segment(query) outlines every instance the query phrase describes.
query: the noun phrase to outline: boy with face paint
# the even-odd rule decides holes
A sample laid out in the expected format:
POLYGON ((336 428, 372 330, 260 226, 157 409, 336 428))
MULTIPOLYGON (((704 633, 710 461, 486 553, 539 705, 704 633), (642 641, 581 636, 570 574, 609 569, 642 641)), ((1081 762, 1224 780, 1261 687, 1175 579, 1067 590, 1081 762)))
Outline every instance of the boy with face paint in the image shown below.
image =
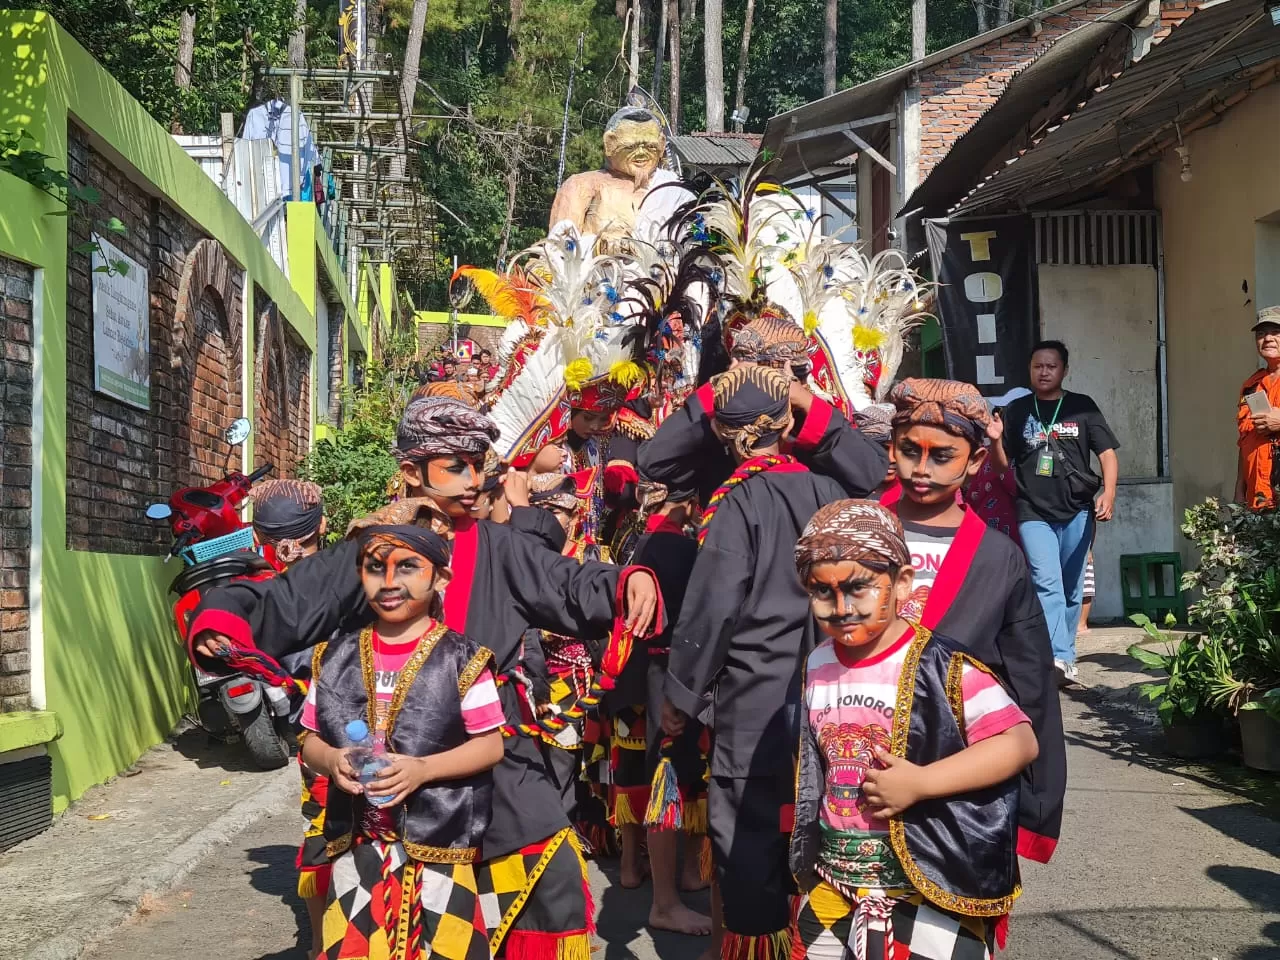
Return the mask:
POLYGON ((712 379, 715 435, 739 463, 733 474, 706 502, 698 537, 700 545, 689 581, 685 601, 672 636, 666 676, 663 727, 668 736, 679 736, 690 719, 714 713, 707 821, 725 928, 719 951, 724 960, 773 960, 787 955, 790 895, 795 891, 786 861, 794 780, 793 757, 803 661, 816 642, 807 596, 793 575, 792 548, 805 523, 821 505, 844 496, 836 480, 812 473, 794 457, 781 453, 782 438, 792 425, 790 381, 785 373, 758 365, 742 365, 712 379))
MULTIPOLYGON (((520 665, 523 632, 531 626, 586 639, 594 656, 605 657, 631 635, 641 640, 662 617, 655 580, 649 570, 565 559, 513 527, 472 518, 484 457, 497 431, 491 420, 462 403, 445 397, 411 402, 401 422, 395 451, 410 499, 394 504, 409 519, 452 538, 452 579, 444 595, 443 620, 451 629, 484 639, 496 656, 498 675, 509 675, 520 665)), ((542 742, 521 736, 508 738, 506 756, 495 772, 494 816, 482 844, 481 884, 501 872, 503 889, 484 900, 493 949, 514 960, 539 955, 542 949, 588 950, 592 908, 584 888, 585 862, 567 820, 542 742), (510 878, 518 873, 526 882, 510 890, 510 878)), ((274 657, 313 645, 343 625, 365 625, 373 617, 357 574, 355 543, 350 540, 299 563, 287 577, 258 582, 235 582, 210 591, 192 621, 193 657, 205 666, 215 667, 205 652, 220 644, 253 649, 274 657)), ((509 723, 526 723, 517 683, 506 683, 499 688, 509 723)))
POLYGON ((492 652, 441 624, 439 592, 450 579, 448 547, 442 537, 422 527, 387 523, 377 514, 351 525, 363 592, 376 618, 373 625, 341 635, 321 653, 303 714, 303 760, 330 778, 324 835, 334 859, 322 954, 328 960, 431 953, 474 960, 490 957, 487 932, 476 920, 479 909, 474 863, 489 817, 492 788, 491 770, 502 758, 504 716, 494 679, 492 652), (361 784, 349 753, 347 724, 362 719, 391 762, 366 784, 361 784), (447 898, 437 895, 442 885, 452 890, 447 898))
POLYGON ((991 528, 958 495, 966 482, 978 472, 988 456, 988 444, 993 433, 988 405, 974 386, 954 381, 909 378, 894 386, 890 396, 896 407, 890 456, 900 483, 880 500, 902 520, 914 574, 912 589, 899 611, 905 617, 957 640, 997 674, 1032 722, 1040 753, 1025 775, 1020 796, 1018 853, 1043 863, 1051 857, 1059 837, 1066 780, 1065 747, 1047 624, 1023 553, 1007 536, 991 528))
MULTIPOLYGON (((317 552, 326 528, 321 489, 317 484, 290 478, 272 478, 256 484, 249 494, 254 506, 253 527, 255 540, 267 560, 282 574, 298 561, 317 552)), ((318 956, 322 946, 322 918, 328 890, 331 865, 323 834, 324 806, 329 784, 327 779, 305 765, 298 757, 302 782, 301 811, 308 824, 296 860, 299 876, 297 890, 306 907, 310 923, 312 957, 318 956)), ((310 651, 304 651, 284 664, 296 679, 310 679, 316 659, 323 653, 323 641, 310 651)))
POLYGON ((885 507, 871 501, 843 500, 825 506, 812 517, 795 549, 796 567, 825 640, 807 659, 791 865, 802 890, 793 920, 791 957, 815 960, 964 957, 990 959, 1002 934, 997 928, 1020 891, 1015 849, 1018 774, 1036 757, 1037 743, 1027 718, 987 668, 954 642, 903 619, 897 611, 913 591, 910 555, 900 522, 885 507))

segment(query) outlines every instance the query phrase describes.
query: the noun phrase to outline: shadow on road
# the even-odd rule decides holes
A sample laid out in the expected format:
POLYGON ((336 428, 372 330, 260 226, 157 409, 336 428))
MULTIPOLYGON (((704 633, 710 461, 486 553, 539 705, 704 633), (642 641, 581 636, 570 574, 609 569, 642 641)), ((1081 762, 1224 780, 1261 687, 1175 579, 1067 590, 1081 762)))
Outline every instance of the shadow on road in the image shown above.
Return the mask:
MULTIPOLYGON (((610 882, 597 906, 597 937, 606 944, 602 960, 635 960, 636 956, 631 947, 632 942, 646 929, 653 887, 648 881, 638 889, 628 890, 621 887, 618 861, 614 859, 596 860, 596 865, 610 882)), ((649 930, 657 960, 696 960, 711 941, 706 937, 693 937, 667 931, 649 930)), ((685 902, 691 907, 704 913, 710 912, 709 892, 682 894, 685 902)))
POLYGON ((1253 811, 1280 820, 1280 780, 1255 774, 1225 754, 1220 761, 1195 763, 1177 759, 1164 753, 1162 733, 1158 725, 1144 723, 1130 712, 1111 705, 1102 694, 1087 690, 1065 692, 1068 697, 1085 708, 1079 715, 1087 729, 1066 732, 1065 742, 1099 752, 1110 757, 1182 778, 1213 789, 1229 793, 1246 802, 1253 811))
POLYGON ((296 946, 264 955, 258 960, 308 960, 309 923, 305 906, 297 893, 296 847, 281 844, 251 848, 245 853, 249 862, 261 865, 251 869, 249 873, 250 884, 255 890, 280 900, 290 908, 298 932, 296 946))
POLYGON ((197 725, 180 733, 172 742, 175 750, 201 768, 217 768, 232 772, 259 772, 260 768, 253 763, 244 745, 237 739, 232 742, 225 742, 197 725))

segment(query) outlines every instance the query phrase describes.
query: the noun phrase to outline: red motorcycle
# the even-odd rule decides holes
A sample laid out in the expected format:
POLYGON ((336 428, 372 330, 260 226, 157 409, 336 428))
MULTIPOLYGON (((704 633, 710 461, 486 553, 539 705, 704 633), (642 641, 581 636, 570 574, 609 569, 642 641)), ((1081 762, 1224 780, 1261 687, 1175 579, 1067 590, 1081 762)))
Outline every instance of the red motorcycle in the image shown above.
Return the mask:
MULTIPOLYGON (((254 483, 266 476, 274 467, 268 463, 247 475, 234 470, 210 486, 178 489, 166 503, 152 504, 145 513, 151 520, 167 520, 174 538, 166 561, 179 556, 187 567, 170 584, 170 591, 179 597, 173 609, 179 640, 188 649, 188 625, 206 590, 239 578, 260 578, 274 575, 275 567, 255 549, 252 527, 241 518, 239 510, 254 483)), ((209 673, 193 663, 192 668, 198 691, 197 715, 202 726, 213 735, 242 739, 255 764, 264 770, 282 767, 290 761, 289 718, 293 706, 287 692, 245 674, 233 672, 209 673)), ((243 444, 252 429, 248 419, 238 419, 227 430, 224 437, 233 448, 243 444)))

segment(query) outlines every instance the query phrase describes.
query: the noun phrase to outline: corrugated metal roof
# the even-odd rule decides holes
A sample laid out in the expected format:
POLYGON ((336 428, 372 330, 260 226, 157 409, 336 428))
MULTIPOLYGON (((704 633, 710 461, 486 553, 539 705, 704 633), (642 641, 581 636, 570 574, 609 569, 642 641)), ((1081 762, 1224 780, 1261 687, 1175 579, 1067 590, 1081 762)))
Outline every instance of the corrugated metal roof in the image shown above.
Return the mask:
POLYGON ((1188 123, 1249 88, 1260 73, 1280 61, 1280 28, 1273 27, 1266 7, 1257 0, 1222 0, 1205 6, 1181 22, 1162 43, 1108 85, 1098 88, 1089 100, 1014 161, 991 175, 956 206, 956 214, 994 207, 1023 209, 1110 180, 1127 170, 1150 163, 1167 146, 1166 141, 1175 134, 1175 123, 1188 123))
MULTIPOLYGON (((771 118, 765 132, 761 147, 779 157, 778 177, 784 182, 834 163, 849 154, 852 146, 848 138, 841 132, 795 141, 795 135, 863 118, 883 115, 895 111, 898 94, 912 73, 923 70, 1033 26, 1036 22, 1071 10, 1089 0, 1065 0, 1065 1, 938 51, 918 61, 909 62, 869 81, 771 118)), ((870 141, 865 128, 859 133, 870 141)))
POLYGON ((699 167, 726 167, 747 166, 753 161, 759 150, 760 136, 748 134, 699 134, 673 137, 672 147, 683 163, 699 167))
POLYGON ((904 205, 902 212, 920 211, 925 216, 940 215, 961 199, 983 177, 1026 146, 1045 124, 1055 121, 1072 108, 1087 92, 1125 66, 1130 48, 1130 26, 1124 20, 1147 8, 1147 0, 1137 0, 1118 12, 1114 19, 1087 24, 1069 32, 1013 77, 1000 97, 943 157, 904 205))

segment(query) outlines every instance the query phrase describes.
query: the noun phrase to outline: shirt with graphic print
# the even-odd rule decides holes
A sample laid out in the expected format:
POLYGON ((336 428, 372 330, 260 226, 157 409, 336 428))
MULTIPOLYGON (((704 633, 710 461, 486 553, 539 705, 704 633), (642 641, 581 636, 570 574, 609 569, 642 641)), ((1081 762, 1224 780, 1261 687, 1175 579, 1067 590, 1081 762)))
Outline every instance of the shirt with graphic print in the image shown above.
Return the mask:
MULTIPOLYGON (((854 662, 844 647, 827 638, 807 659, 805 709, 823 765, 825 783, 820 815, 823 843, 818 872, 825 875, 823 862, 848 885, 876 888, 905 887, 905 876, 888 840, 889 822, 869 815, 861 789, 868 771, 883 767, 874 754, 877 746, 889 750, 899 680, 914 631, 910 626, 890 648, 873 657, 854 662)), ((993 675, 966 663, 961 671, 965 743, 972 745, 1029 720, 993 675)))
POLYGON ((1053 523, 1068 523, 1082 511, 1092 509, 1092 499, 1072 494, 1068 468, 1062 461, 1065 456, 1071 468, 1086 476, 1092 471, 1091 456, 1119 448, 1119 443, 1093 399, 1084 394, 1064 391, 1061 401, 1038 400, 1034 395, 1018 399, 1009 405, 1004 416, 1003 446, 1016 476, 1018 522, 1040 520, 1053 523), (1053 453, 1051 475, 1042 475, 1041 455, 1050 449, 1053 453), (1046 424, 1052 424, 1053 448, 1047 447, 1046 424))
POLYGON ((914 573, 912 594, 899 608, 899 615, 904 619, 917 622, 921 621, 931 590, 959 528, 930 526, 909 522, 903 522, 904 531, 914 573))

